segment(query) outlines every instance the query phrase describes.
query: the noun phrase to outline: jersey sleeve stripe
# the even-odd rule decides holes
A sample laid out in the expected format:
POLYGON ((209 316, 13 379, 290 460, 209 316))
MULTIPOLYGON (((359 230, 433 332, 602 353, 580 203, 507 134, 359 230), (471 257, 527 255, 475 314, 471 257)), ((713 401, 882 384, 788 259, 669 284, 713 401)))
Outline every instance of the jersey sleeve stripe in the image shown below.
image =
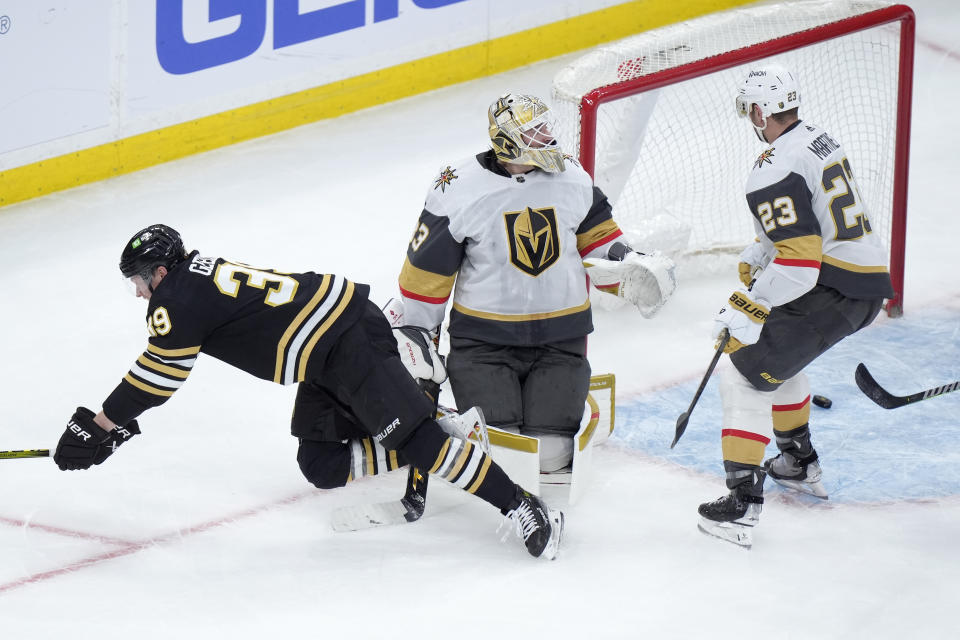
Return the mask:
POLYGON ((135 362, 128 373, 143 381, 162 387, 175 390, 181 386, 185 380, 182 378, 173 378, 150 371, 141 367, 135 362))
POLYGON ((354 289, 354 283, 350 281, 345 281, 346 285, 342 298, 337 306, 332 312, 328 314, 323 322, 306 344, 300 356, 300 362, 296 381, 303 381, 306 376, 306 369, 309 358, 318 341, 332 325, 336 322, 348 305, 352 297, 354 289))
POLYGON ((138 380, 128 373, 124 378, 124 381, 145 392, 156 396, 169 397, 173 395, 174 390, 165 390, 154 387, 138 380))
POLYGON ((430 304, 445 304, 449 298, 449 296, 438 298, 423 296, 417 294, 400 287, 400 291, 404 297, 430 304))
POLYGON ((138 358, 137 362, 142 365, 148 368, 171 377, 184 379, 190 374, 190 368, 183 369, 156 362, 147 356, 147 354, 143 354, 138 358))
POLYGON ((300 327, 309 315, 323 299, 329 289, 331 278, 330 274, 325 274, 317 291, 311 299, 297 315, 284 332, 277 346, 274 382, 281 383, 283 370, 283 364, 287 346, 296 329, 300 327))
POLYGON ((594 249, 621 236, 622 232, 617 225, 611 218, 600 223, 586 231, 577 234, 577 247, 581 256, 584 256, 594 249))
POLYGON ((448 299, 453 288, 456 272, 451 275, 446 275, 424 270, 413 265, 407 257, 404 263, 399 278, 399 285, 402 291, 411 298, 427 302, 442 303, 448 299))
POLYGON ((820 261, 813 260, 791 259, 778 258, 774 258, 774 263, 785 266, 792 267, 805 267, 819 269, 821 264, 820 261))
POLYGON ((147 348, 149 352, 160 356, 175 357, 193 355, 200 353, 201 346, 189 347, 177 349, 166 349, 158 347, 150 343, 147 348))
POLYGON ((820 235, 810 234, 809 235, 797 236, 777 241, 774 245, 777 251, 776 258, 779 260, 793 260, 814 261, 819 264, 822 257, 822 247, 823 241, 820 235))

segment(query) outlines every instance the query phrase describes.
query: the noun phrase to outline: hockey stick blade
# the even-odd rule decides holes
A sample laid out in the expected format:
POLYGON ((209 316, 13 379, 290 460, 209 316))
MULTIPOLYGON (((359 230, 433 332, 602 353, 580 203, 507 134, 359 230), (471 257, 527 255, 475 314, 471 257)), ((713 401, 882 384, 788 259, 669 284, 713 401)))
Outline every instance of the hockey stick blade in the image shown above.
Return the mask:
POLYGON ((861 391, 877 404, 885 409, 895 409, 916 402, 939 396, 960 389, 960 380, 905 396, 895 396, 879 385, 872 376, 863 363, 859 363, 855 372, 855 380, 861 391))
POLYGON ((0 460, 7 459, 18 459, 31 458, 50 457, 50 449, 31 449, 29 450, 22 450, 0 451, 0 460))
POLYGON ((339 532, 355 531, 416 521, 423 515, 425 508, 427 486, 429 475, 420 473, 417 469, 411 467, 408 473, 407 488, 403 498, 386 502, 349 506, 336 509, 332 514, 331 521, 333 530, 339 532))
POLYGON ((708 367, 691 403, 686 411, 679 416, 676 422, 675 436, 669 448, 673 449, 686 430, 690 416, 718 362, 730 338, 729 330, 724 329, 722 333, 714 355, 708 367))

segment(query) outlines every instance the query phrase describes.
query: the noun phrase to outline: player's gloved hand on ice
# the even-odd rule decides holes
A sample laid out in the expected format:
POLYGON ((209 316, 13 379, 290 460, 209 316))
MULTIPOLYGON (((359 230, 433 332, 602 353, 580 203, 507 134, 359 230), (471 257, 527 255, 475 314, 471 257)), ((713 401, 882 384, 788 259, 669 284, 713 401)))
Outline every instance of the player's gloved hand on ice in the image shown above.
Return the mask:
POLYGON ((439 340, 439 330, 429 332, 421 327, 409 326, 401 326, 393 329, 394 336, 398 344, 398 350, 402 361, 407 370, 417 380, 427 380, 439 384, 446 381, 447 375, 444 361, 437 351, 437 347, 439 340))
POLYGON ((731 337, 724 349, 724 353, 733 353, 744 346, 756 343, 769 313, 769 305, 765 300, 758 298, 752 299, 750 293, 744 289, 740 289, 733 292, 727 302, 715 317, 712 332, 713 339, 718 339, 724 329, 728 329, 731 337))
POLYGON ((770 258, 766 250, 758 240, 750 244, 740 253, 739 258, 740 261, 738 266, 739 276, 745 287, 750 287, 758 272, 765 268, 769 262, 770 258))
POLYGON ((68 423, 60 439, 54 455, 54 460, 61 470, 82 470, 102 463, 122 444, 134 436, 141 433, 137 421, 133 420, 125 427, 119 426, 108 432, 101 428, 94 420, 94 412, 84 407, 78 407, 68 423))

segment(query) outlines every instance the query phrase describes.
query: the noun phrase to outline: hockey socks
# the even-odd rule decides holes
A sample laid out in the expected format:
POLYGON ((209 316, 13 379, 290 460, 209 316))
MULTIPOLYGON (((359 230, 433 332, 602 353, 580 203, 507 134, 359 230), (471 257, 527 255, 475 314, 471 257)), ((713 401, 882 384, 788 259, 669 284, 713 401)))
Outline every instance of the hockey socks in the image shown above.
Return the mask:
POLYGON ((429 420, 424 422, 400 448, 401 453, 418 468, 427 470, 429 474, 442 478, 468 492, 476 495, 504 512, 515 506, 515 484, 497 464, 476 443, 446 435, 435 421, 429 420))

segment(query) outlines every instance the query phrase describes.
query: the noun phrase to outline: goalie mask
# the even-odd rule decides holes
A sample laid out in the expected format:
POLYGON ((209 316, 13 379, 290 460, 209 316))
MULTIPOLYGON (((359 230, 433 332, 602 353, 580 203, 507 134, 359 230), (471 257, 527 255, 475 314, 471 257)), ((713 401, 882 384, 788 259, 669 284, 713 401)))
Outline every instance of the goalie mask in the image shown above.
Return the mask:
POLYGON ((760 108, 762 119, 762 127, 753 126, 763 142, 762 131, 766 128, 768 116, 800 107, 799 84, 795 74, 779 64, 771 63, 751 69, 741 85, 736 100, 737 113, 740 117, 749 118, 751 105, 756 104, 760 108))
POLYGON ((553 133, 557 130, 556 122, 548 106, 537 97, 517 94, 505 94, 493 103, 488 110, 489 124, 489 132, 496 157, 500 162, 534 166, 551 173, 558 173, 565 170, 564 155, 553 133))

